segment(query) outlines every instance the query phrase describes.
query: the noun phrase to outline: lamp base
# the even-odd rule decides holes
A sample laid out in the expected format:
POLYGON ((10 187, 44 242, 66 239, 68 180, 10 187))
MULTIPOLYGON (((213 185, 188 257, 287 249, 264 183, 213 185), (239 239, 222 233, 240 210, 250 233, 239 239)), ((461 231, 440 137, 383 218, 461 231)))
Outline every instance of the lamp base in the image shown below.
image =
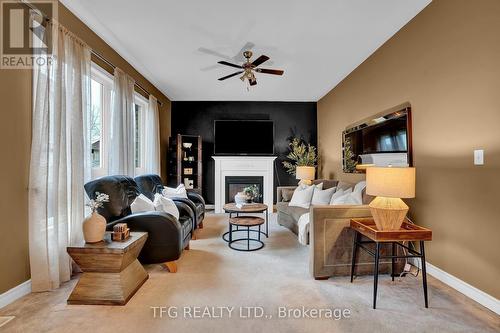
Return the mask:
POLYGON ((409 207, 399 198, 377 197, 369 204, 370 209, 376 225, 379 230, 399 230, 407 214, 409 207))
POLYGON ((307 180, 303 179, 305 180, 300 180, 298 183, 299 187, 301 185, 308 185, 308 186, 312 185, 313 181, 312 183, 312 180, 307 180))

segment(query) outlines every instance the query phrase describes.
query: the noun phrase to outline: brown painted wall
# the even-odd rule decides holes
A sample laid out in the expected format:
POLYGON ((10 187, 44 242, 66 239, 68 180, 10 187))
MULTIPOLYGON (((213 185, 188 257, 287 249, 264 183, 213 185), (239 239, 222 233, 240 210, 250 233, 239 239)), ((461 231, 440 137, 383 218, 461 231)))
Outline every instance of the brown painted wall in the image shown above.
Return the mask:
POLYGON ((323 162, 323 176, 354 180, 361 179, 361 175, 343 174, 341 156, 341 132, 347 125, 406 101, 412 104, 413 122, 414 163, 417 169, 416 199, 409 201, 411 217, 419 224, 433 229, 433 241, 427 245, 428 261, 443 270, 500 299, 500 258, 497 252, 500 234, 500 131, 500 0, 435 0, 337 86, 318 102, 318 121, 319 147, 323 162), (473 149, 485 149, 485 166, 473 166, 473 149))
MULTIPOLYGON (((30 70, 0 70, 0 97, 1 105, 0 140, 3 144, 3 157, 0 167, 2 190, 0 194, 0 211, 2 215, 0 222, 0 294, 29 279, 28 234, 28 183, 31 137, 31 78, 32 74, 30 70)), ((166 153, 168 141, 170 134, 170 100, 160 92, 118 54, 60 3, 59 10, 59 19, 61 23, 85 41, 92 48, 133 77, 141 85, 164 104, 160 109, 161 150, 162 162, 162 177, 166 178, 166 153)))

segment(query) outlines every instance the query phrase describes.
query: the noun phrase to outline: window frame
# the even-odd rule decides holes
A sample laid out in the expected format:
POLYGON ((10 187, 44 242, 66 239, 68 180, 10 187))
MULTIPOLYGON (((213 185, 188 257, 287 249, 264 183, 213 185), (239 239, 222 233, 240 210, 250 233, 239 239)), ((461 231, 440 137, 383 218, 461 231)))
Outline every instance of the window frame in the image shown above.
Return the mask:
POLYGON ((91 67, 91 79, 101 84, 103 88, 102 91, 102 103, 101 126, 100 167, 92 167, 91 174, 92 179, 93 179, 108 175, 108 161, 106 157, 108 152, 108 145, 106 132, 108 134, 109 127, 108 123, 111 115, 111 109, 113 85, 113 76, 100 66, 92 62, 91 67))
MULTIPOLYGON (((140 153, 139 151, 140 159, 140 163, 139 167, 135 167, 135 149, 136 145, 135 138, 135 131, 134 134, 134 156, 135 176, 139 175, 144 174, 146 169, 145 166, 145 136, 146 118, 146 114, 148 110, 149 105, 149 101, 143 96, 137 92, 134 92, 134 113, 135 111, 135 105, 138 105, 140 108, 140 121, 139 132, 138 137, 141 138, 140 145, 140 153)), ((134 131, 136 127, 135 120, 135 113, 133 116, 134 122, 134 131)))

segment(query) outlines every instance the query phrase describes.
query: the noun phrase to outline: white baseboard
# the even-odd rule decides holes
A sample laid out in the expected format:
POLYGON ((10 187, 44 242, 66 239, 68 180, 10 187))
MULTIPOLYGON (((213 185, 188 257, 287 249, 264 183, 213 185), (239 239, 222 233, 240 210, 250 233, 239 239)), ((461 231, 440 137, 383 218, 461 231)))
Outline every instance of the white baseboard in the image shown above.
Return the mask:
POLYGON ((211 210, 215 209, 215 205, 213 204, 206 204, 205 207, 207 209, 211 209, 211 210))
POLYGON ((31 280, 28 280, 24 282, 0 295, 0 308, 2 308, 6 306, 20 298, 30 293, 31 293, 31 280))
MULTIPOLYGON (((433 265, 426 261, 426 265, 427 273, 437 279, 461 293, 487 308, 496 313, 500 315, 500 301, 496 298, 492 296, 456 277, 448 273, 433 265)), ((420 261, 419 259, 414 259, 412 263, 413 264, 421 269, 420 261)))

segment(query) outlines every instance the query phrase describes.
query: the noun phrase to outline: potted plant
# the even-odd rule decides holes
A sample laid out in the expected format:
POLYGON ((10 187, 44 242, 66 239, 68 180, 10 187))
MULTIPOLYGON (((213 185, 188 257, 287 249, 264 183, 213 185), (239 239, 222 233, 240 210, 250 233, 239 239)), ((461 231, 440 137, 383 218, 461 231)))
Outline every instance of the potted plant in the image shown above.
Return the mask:
POLYGON ((301 138, 294 137, 289 144, 289 154, 285 157, 289 160, 281 162, 283 165, 287 172, 288 173, 294 176, 296 175, 296 170, 297 166, 303 166, 316 167, 317 163, 317 156, 316 147, 315 147, 308 143, 306 144, 301 138))
POLYGON ((87 216, 83 222, 82 228, 83 230, 84 239, 86 243, 94 243, 99 242, 103 240, 106 228, 106 221, 104 217, 97 212, 97 209, 103 207, 104 203, 109 201, 109 195, 104 193, 96 192, 95 199, 91 199, 86 205, 92 210, 91 215, 87 216))
POLYGON ((253 202, 254 199, 260 198, 261 194, 259 193, 259 189, 257 185, 250 185, 252 186, 245 187, 243 191, 246 197, 246 202, 249 203, 253 202))

